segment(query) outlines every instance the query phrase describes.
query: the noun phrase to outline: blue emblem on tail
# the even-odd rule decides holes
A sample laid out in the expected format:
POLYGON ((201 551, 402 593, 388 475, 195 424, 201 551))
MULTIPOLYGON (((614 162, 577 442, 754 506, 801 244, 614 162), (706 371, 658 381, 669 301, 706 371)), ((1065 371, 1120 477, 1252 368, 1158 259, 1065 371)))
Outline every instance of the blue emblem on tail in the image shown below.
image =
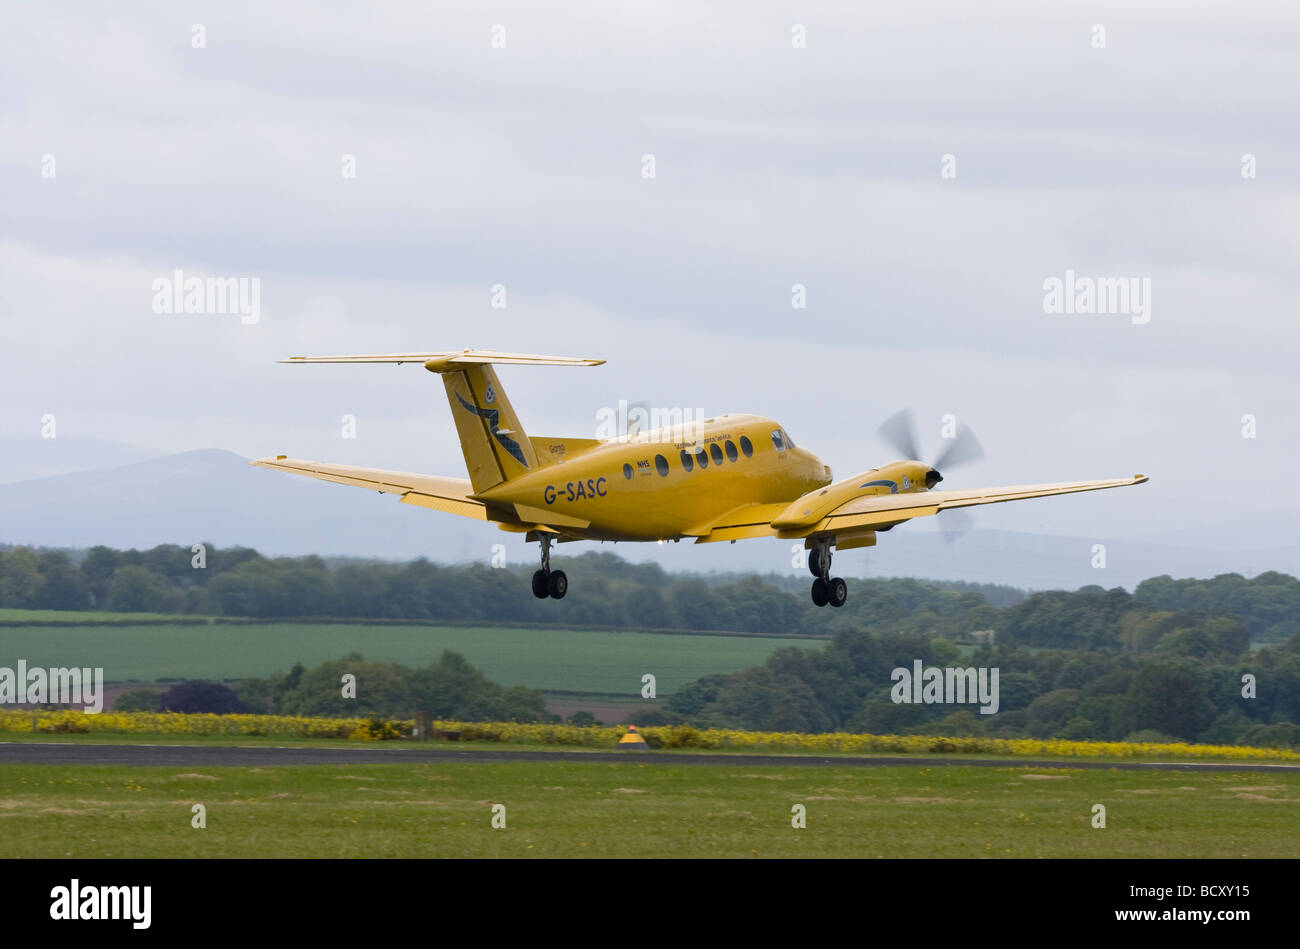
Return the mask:
POLYGON ((499 426, 499 410, 479 408, 463 399, 459 393, 455 393, 457 399, 463 408, 470 412, 487 421, 490 433, 503 448, 517 461, 525 468, 529 467, 521 448, 518 442, 498 430, 499 426))

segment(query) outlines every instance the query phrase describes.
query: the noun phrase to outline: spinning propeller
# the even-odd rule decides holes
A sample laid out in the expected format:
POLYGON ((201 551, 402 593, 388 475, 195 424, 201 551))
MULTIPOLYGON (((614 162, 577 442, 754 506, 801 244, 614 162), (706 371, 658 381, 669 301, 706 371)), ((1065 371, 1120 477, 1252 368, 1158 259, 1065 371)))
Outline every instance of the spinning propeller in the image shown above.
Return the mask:
MULTIPOLYGON (((968 427, 959 426, 953 439, 945 439, 946 445, 931 464, 925 480, 927 488, 932 488, 944 479, 942 471, 980 460, 985 456, 978 439, 968 427)), ((882 439, 908 460, 922 460, 914 417, 911 409, 904 409, 887 419, 877 430, 882 439)), ((940 522, 945 543, 951 543, 969 531, 975 522, 973 514, 962 508, 942 512, 946 517, 940 522)))

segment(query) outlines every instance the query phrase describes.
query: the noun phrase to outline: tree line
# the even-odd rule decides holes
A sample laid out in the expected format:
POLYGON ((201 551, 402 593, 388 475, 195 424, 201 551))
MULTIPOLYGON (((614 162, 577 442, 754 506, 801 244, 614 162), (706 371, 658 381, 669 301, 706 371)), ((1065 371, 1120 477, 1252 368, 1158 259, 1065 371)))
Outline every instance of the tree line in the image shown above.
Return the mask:
POLYGON ((309 669, 298 663, 286 673, 244 680, 235 688, 201 679, 182 682, 161 693, 150 689, 134 689, 118 696, 114 711, 159 711, 274 714, 319 717, 374 717, 404 720, 423 710, 443 720, 551 722, 559 719, 546 711, 544 692, 520 686, 504 687, 496 684, 459 654, 447 649, 438 661, 425 668, 412 668, 395 663, 367 661, 357 652, 309 669))
POLYGON ((706 676, 669 695, 663 710, 640 718, 643 725, 687 722, 694 725, 768 731, 949 734, 1094 740, 1174 740, 1300 748, 1300 633, 1281 644, 1252 651, 1241 647, 1245 635, 1221 637, 1225 618, 1209 616, 1198 622, 1186 616, 1143 650, 1035 649, 1015 641, 966 649, 931 633, 869 630, 842 632, 824 649, 781 648, 762 665, 731 674, 706 676), (999 669, 998 711, 982 715, 977 705, 895 702, 893 669, 913 669, 916 660, 933 667, 999 669))
POLYGON ((1300 580, 1272 571, 1249 579, 1233 573, 1203 580, 1156 577, 1145 581, 1132 592, 1095 586, 1029 595, 1011 588, 907 579, 849 579, 852 595, 843 610, 812 607, 806 596, 807 575, 669 574, 656 564, 633 564, 606 552, 553 560, 583 581, 572 585, 562 605, 534 599, 527 584, 531 566, 496 569, 481 563, 442 565, 421 559, 403 563, 323 560, 320 556, 268 558, 249 548, 205 546, 201 557, 186 546, 164 545, 143 551, 95 547, 83 552, 13 548, 0 551, 0 607, 277 619, 297 617, 386 620, 471 621, 754 632, 799 636, 884 628, 896 633, 923 632, 955 642, 967 641, 975 630, 994 630, 999 643, 1016 643, 1030 647, 1144 652, 1159 650, 1194 656, 1242 650, 1247 642, 1282 643, 1300 630, 1300 580))
MULTIPOLYGON (((589 552, 577 557, 553 557, 553 564, 583 578, 572 586, 561 610, 533 598, 528 580, 533 566, 496 569, 481 563, 442 565, 423 559, 406 562, 328 561, 318 556, 267 558, 248 548, 205 545, 201 557, 185 546, 162 545, 146 551, 121 551, 99 546, 84 552, 14 548, 0 552, 0 607, 233 617, 483 621, 778 633, 824 633, 826 616, 807 603, 805 577, 712 576, 667 573, 656 564, 632 564, 610 553, 589 552)), ((939 584, 889 580, 891 609, 903 610, 925 602, 936 608, 965 598, 984 603, 984 587, 968 584, 939 584)), ((987 595, 1005 601, 1023 598, 1023 592, 989 585, 987 595)))

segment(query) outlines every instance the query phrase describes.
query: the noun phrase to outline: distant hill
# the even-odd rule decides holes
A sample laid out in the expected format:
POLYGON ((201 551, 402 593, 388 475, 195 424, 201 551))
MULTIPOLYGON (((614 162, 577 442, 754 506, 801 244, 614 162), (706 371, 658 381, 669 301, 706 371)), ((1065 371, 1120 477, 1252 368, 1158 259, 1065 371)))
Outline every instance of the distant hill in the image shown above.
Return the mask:
MULTIPOLYGON (((420 557, 442 562, 487 561, 495 544, 504 544, 512 563, 533 561, 536 548, 490 525, 403 505, 393 497, 252 468, 243 457, 223 450, 201 450, 95 469, 0 484, 0 543, 66 547, 149 548, 161 543, 189 544, 203 540, 224 546, 249 545, 268 555, 324 555, 402 560, 420 557)), ((1026 589, 1073 588, 1089 584, 1131 587, 1150 576, 1203 577, 1232 572, 1251 575, 1271 569, 1300 575, 1300 546, 1252 546, 1245 534, 1220 544, 1218 533, 1170 532, 1163 540, 1066 537, 977 528, 953 544, 945 544, 930 518, 880 534, 876 548, 836 555, 836 572, 847 577, 898 576, 1004 584, 1026 589), (1106 543, 1106 569, 1091 567, 1093 543, 1106 543)), ((654 561, 671 570, 807 574, 792 565, 794 542, 757 540, 734 544, 617 544, 603 547, 631 561, 654 561)), ((131 447, 83 442, 67 451, 63 464, 81 464, 96 457, 130 456, 131 447)), ((561 546, 560 554, 602 548, 594 543, 561 546)), ((11 472, 30 464, 30 441, 25 458, 2 469, 11 472)), ((1263 526, 1254 536, 1270 536, 1263 526)))
POLYGON ((396 498, 254 468, 237 454, 219 450, 198 450, 103 470, 48 477, 0 486, 0 542, 79 547, 101 544, 119 548, 146 548, 162 543, 188 544, 205 540, 223 546, 250 545, 267 554, 336 554, 402 559, 420 556, 450 560, 488 559, 491 545, 504 535, 493 527, 402 505, 396 498))
POLYGON ((49 439, 31 438, 0 438, 0 485, 76 472, 94 471, 143 461, 161 454, 138 446, 100 439, 58 437, 49 439))

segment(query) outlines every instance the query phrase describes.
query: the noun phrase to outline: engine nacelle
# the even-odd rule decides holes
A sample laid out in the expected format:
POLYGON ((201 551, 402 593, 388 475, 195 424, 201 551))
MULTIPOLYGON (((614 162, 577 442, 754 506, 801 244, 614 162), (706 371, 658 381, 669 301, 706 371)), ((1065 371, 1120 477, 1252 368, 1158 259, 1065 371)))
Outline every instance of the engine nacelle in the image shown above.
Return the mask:
POLYGON ((924 492, 942 479, 930 466, 918 461, 901 461, 870 470, 810 492, 797 499, 771 521, 772 526, 781 531, 808 527, 817 523, 841 505, 860 497, 873 495, 924 492))

